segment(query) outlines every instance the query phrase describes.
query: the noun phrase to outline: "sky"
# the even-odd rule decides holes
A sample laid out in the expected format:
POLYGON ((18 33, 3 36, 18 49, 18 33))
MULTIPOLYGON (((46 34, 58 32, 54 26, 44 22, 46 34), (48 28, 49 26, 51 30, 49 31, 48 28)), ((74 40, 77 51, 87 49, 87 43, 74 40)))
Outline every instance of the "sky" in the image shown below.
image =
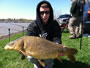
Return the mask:
MULTIPOLYGON (((17 19, 21 18, 28 19, 35 19, 36 17, 36 7, 39 2, 43 0, 0 0, 0 19, 5 19, 10 18, 15 19, 13 18, 17 19)), ((71 1, 72 0, 46 0, 49 1, 53 8, 55 17, 57 17, 62 14, 69 14, 70 13, 71 1)))

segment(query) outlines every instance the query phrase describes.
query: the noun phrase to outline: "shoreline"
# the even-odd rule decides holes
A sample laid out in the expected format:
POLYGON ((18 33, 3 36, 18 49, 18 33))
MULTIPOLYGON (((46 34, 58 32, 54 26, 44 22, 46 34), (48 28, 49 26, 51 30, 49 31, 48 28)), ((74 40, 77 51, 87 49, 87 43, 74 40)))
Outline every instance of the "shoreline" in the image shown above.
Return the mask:
MULTIPOLYGON (((0 38, 0 42, 2 40, 9 39, 9 35, 4 35, 6 36, 1 36, 0 38)), ((13 35, 22 33, 22 31, 20 32, 10 34, 10 37, 14 36, 13 35)), ((25 31, 24 30, 24 32, 25 32, 25 31)))

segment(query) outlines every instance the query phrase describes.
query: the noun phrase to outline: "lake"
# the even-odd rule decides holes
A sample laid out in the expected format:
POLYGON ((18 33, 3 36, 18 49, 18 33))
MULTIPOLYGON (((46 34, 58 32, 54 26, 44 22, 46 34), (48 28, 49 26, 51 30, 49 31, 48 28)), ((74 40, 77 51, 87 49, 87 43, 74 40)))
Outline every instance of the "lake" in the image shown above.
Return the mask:
POLYGON ((30 23, 0 23, 0 37, 3 36, 8 35, 9 34, 9 30, 10 28, 10 33, 14 33, 22 31, 24 29, 25 30, 28 26, 30 23))

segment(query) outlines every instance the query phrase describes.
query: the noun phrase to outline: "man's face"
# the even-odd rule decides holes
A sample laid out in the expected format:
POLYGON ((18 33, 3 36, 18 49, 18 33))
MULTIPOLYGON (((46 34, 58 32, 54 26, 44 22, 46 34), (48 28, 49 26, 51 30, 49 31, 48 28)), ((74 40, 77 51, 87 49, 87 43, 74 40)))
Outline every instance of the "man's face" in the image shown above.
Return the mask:
POLYGON ((40 8, 40 14, 41 18, 45 25, 46 23, 47 25, 48 20, 50 16, 50 8, 43 7, 45 8, 41 7, 40 8))

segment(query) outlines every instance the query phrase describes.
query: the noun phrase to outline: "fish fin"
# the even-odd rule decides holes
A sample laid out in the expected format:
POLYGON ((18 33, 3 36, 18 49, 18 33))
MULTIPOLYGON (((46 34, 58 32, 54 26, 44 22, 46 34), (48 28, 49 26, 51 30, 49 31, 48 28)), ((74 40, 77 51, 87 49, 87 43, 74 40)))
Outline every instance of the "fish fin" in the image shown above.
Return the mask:
POLYGON ((23 54, 21 58, 23 61, 25 58, 25 56, 23 54))
POLYGON ((77 49, 73 48, 69 48, 70 54, 73 55, 77 53, 78 52, 77 49))
POLYGON ((76 60, 74 55, 78 52, 77 49, 73 48, 68 48, 67 55, 68 57, 71 61, 72 62, 74 63, 76 60))
POLYGON ((44 67, 45 67, 45 63, 42 61, 38 59, 39 63, 44 67))
POLYGON ((60 60, 60 56, 58 56, 57 59, 62 63, 63 63, 61 59, 60 60))
POLYGON ((25 59, 25 55, 24 57, 23 53, 19 52, 22 56, 21 57, 22 61, 23 60, 25 59))
POLYGON ((19 50, 22 55, 27 56, 29 55, 25 52, 21 50, 19 50))
POLYGON ((72 63, 75 63, 76 60, 74 56, 72 55, 68 55, 68 57, 72 63))

